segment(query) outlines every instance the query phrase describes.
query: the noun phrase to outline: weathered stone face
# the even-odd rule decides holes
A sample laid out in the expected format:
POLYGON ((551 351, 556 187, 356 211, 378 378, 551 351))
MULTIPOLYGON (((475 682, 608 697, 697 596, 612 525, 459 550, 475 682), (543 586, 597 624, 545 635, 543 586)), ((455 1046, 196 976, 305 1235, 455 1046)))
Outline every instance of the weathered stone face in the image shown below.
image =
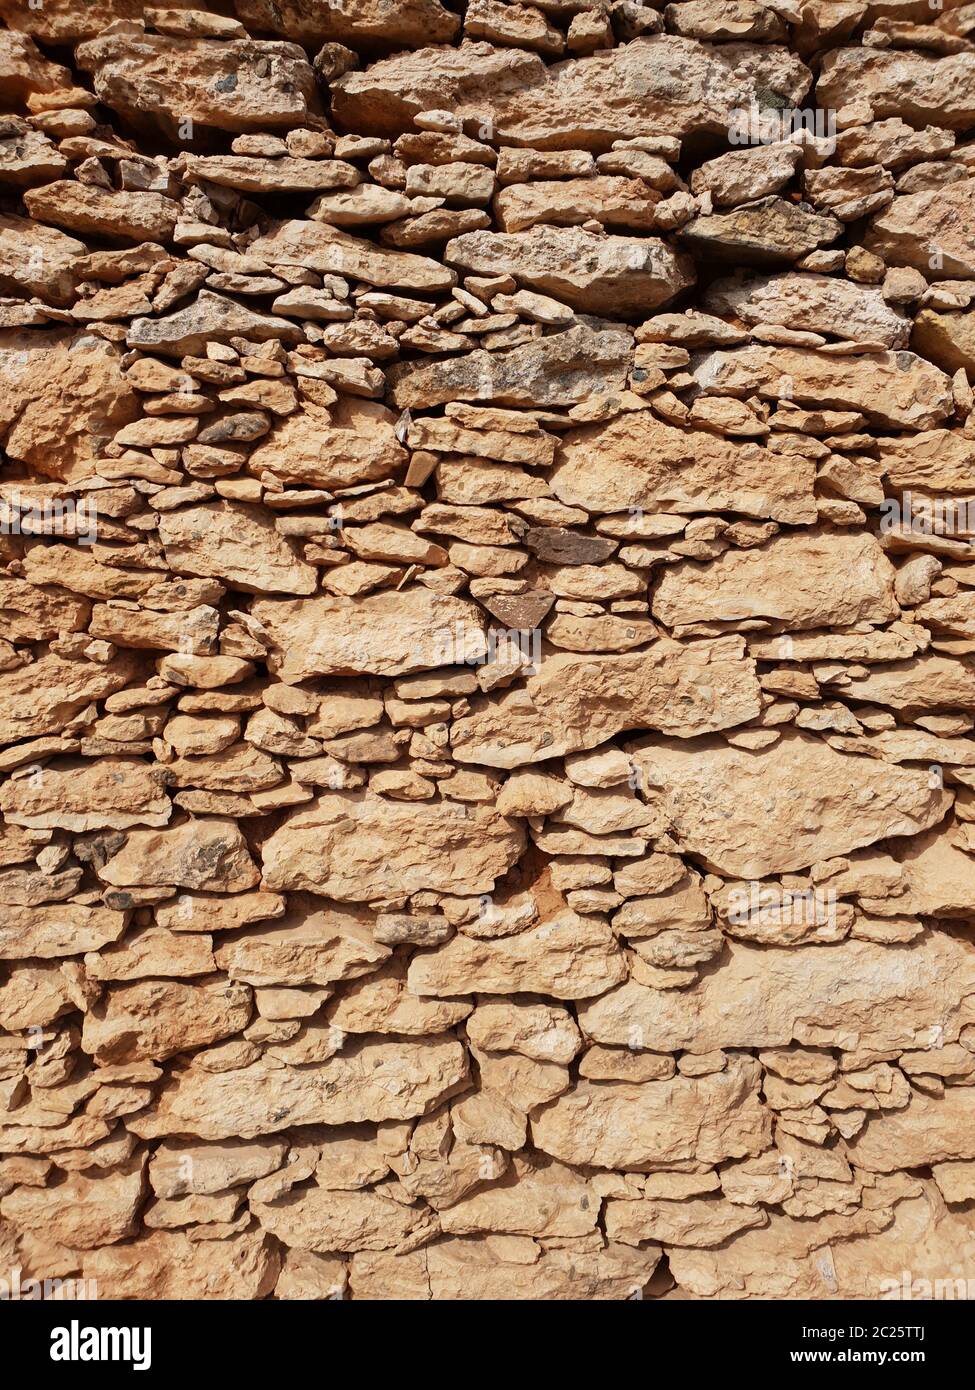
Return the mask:
POLYGON ((777 4, 746 0, 464 0, 173 0, 0 0, 0 1015, 0 1265, 95 1280, 100 1298, 271 1300, 874 1300, 903 1269, 933 1286, 975 1254, 975 424, 975 65, 971 6, 777 4))

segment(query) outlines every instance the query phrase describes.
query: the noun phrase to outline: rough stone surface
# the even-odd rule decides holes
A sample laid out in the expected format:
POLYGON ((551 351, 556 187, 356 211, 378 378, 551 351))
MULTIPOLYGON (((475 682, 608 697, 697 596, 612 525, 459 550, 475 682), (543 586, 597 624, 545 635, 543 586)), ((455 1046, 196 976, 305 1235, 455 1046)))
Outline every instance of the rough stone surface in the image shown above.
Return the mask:
POLYGON ((147 7, 132 0, 0 0, 0 1276, 89 1282, 103 1301, 834 1301, 970 1295, 975 1243, 975 67, 972 5, 597 0, 232 0, 147 7))

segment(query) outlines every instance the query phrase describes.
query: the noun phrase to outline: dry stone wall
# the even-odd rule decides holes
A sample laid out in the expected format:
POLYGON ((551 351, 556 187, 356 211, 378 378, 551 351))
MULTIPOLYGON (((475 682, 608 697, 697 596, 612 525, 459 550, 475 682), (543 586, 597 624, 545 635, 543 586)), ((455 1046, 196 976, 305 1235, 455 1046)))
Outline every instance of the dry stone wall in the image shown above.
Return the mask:
POLYGON ((0 1269, 94 1282, 102 1298, 281 1299, 869 1298, 975 1272, 975 85, 975 6, 907 0, 685 0, 659 7, 636 0, 253 0, 147 9, 135 0, 0 0, 0 1269))

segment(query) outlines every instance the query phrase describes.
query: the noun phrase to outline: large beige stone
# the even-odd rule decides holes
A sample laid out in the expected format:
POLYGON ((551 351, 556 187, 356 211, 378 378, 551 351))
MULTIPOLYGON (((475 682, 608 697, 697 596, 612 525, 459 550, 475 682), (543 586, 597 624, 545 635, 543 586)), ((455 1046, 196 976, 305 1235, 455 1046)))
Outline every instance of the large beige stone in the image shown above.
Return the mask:
POLYGON ((604 323, 597 327, 580 322, 563 331, 502 351, 475 350, 461 356, 396 363, 389 369, 390 397, 396 405, 410 409, 432 407, 454 401, 490 402, 502 406, 532 406, 546 408, 572 405, 597 395, 613 396, 624 390, 633 358, 632 339, 623 327, 604 323))
POLYGON ((216 952, 217 965, 233 980, 243 981, 257 987, 319 985, 350 979, 373 972, 387 960, 390 950, 373 939, 370 920, 358 917, 353 913, 334 908, 305 911, 298 905, 293 912, 273 923, 248 928, 223 936, 216 952))
POLYGON ((660 197, 642 180, 611 176, 597 176, 576 180, 553 180, 511 185, 498 192, 494 206, 501 230, 505 232, 519 232, 538 224, 565 226, 579 225, 593 218, 612 230, 650 231, 655 226, 654 207, 660 197))
POLYGON ((374 1189, 362 1191, 333 1191, 312 1187, 290 1193, 269 1203, 255 1202, 252 1207, 263 1227, 288 1246, 327 1253, 333 1251, 387 1250, 403 1243, 429 1223, 429 1218, 421 1208, 411 1208, 374 1189))
POLYGON ((115 941, 122 935, 126 925, 126 913, 108 907, 69 902, 55 905, 26 907, 4 904, 0 909, 0 958, 10 960, 29 958, 57 959, 61 957, 79 955, 115 941))
MULTIPOLYGON (((101 339, 60 330, 38 332, 0 331, 0 435, 7 455, 45 477, 69 481, 92 474, 91 461, 124 425, 133 420, 138 412, 137 398, 120 369, 117 352, 101 339)), ((49 288, 59 284, 57 261, 43 274, 49 288)), ((0 258, 4 251, 4 230, 0 220, 0 258)))
POLYGON ((798 60, 781 49, 742 44, 714 48, 671 35, 659 35, 547 68, 538 56, 465 41, 459 48, 428 48, 397 55, 333 83, 333 108, 339 121, 352 128, 395 137, 418 111, 445 108, 480 125, 486 122, 505 143, 548 149, 607 149, 614 139, 643 136, 650 129, 681 136, 697 131, 727 134, 729 112, 752 104, 799 105, 810 84, 810 74, 798 60))
POLYGON ((850 1216, 829 1214, 817 1220, 796 1219, 773 1212, 767 1227, 745 1232, 723 1246, 710 1250, 673 1247, 668 1251, 669 1267, 681 1290, 689 1296, 704 1299, 821 1300, 967 1298, 969 1271, 975 1238, 970 1212, 948 1212, 931 1182, 905 1189, 892 1183, 887 1188, 878 1183, 876 1210, 861 1210, 850 1216))
POLYGON ((75 56, 80 68, 91 75, 98 98, 124 119, 145 130, 160 126, 169 137, 179 139, 179 123, 189 119, 201 125, 232 132, 284 128, 302 124, 317 100, 314 76, 304 51, 295 44, 239 39, 220 41, 125 32, 104 34, 78 46, 75 56))
POLYGON ((815 522, 816 511, 812 488, 816 471, 811 461, 795 456, 774 454, 754 443, 739 443, 701 431, 685 431, 669 426, 648 410, 624 414, 606 423, 564 433, 556 466, 550 478, 553 491, 562 502, 594 512, 624 511, 631 508, 680 513, 722 510, 798 524, 815 522))
POLYGON ((469 601, 435 593, 425 587, 415 586, 404 590, 376 593, 357 598, 319 596, 309 600, 260 600, 251 610, 269 633, 272 644, 270 669, 289 685, 316 675, 400 675, 441 666, 480 662, 486 657, 487 643, 480 610, 469 601))
POLYGON ((953 1160, 975 1158, 975 1089, 964 1085, 946 1087, 943 1097, 933 1096, 914 1090, 909 1105, 902 1110, 869 1114, 864 1128, 848 1143, 852 1163, 869 1171, 886 1173, 902 1169, 913 1169, 953 1160))
POLYGON ((248 469, 258 477, 267 471, 286 485, 298 484, 326 489, 350 487, 392 477, 406 465, 408 455, 397 441, 394 430, 395 419, 386 419, 387 414, 361 404, 351 411, 348 421, 340 425, 333 413, 310 407, 295 413, 279 423, 269 436, 252 451, 248 460, 248 469))
POLYGON ((449 1035, 443 1038, 386 1041, 358 1040, 314 1068, 268 1066, 259 1062, 244 1068, 214 1073, 196 1069, 179 1072, 162 1094, 155 1110, 131 1117, 127 1125, 145 1138, 190 1133, 206 1139, 247 1138, 309 1124, 345 1124, 365 1121, 400 1120, 426 1113, 443 1100, 466 1087, 469 1069, 464 1047, 449 1035))
POLYGON ((272 0, 235 0, 236 11, 244 22, 257 31, 275 33, 295 42, 310 45, 336 41, 348 44, 392 43, 398 48, 406 48, 426 42, 448 42, 455 36, 459 22, 457 17, 436 0, 360 0, 352 5, 339 0, 288 0, 284 5, 272 0))
POLYGON ((159 531, 169 565, 175 573, 220 578, 233 587, 252 592, 312 594, 317 586, 317 574, 313 567, 301 561, 286 539, 274 527, 273 519, 264 511, 241 503, 211 502, 161 515, 159 531))
POLYGON ((203 981, 142 980, 114 985, 85 1017, 81 1047, 101 1064, 165 1059, 184 1050, 204 1046, 237 1033, 248 1024, 252 1011, 251 992, 245 985, 232 983, 215 975, 203 981))
POLYGON ((691 1199, 680 1200, 610 1200, 605 1207, 607 1236, 627 1244, 637 1245, 646 1240, 657 1241, 666 1246, 705 1248, 721 1245, 744 1230, 765 1225, 769 1218, 763 1210, 739 1205, 720 1199, 691 1199))
POLYGON ((891 265, 912 266, 931 279, 951 278, 975 279, 975 260, 968 232, 975 202, 975 179, 966 178, 942 188, 896 197, 889 207, 872 220, 865 238, 866 245, 891 265))
POLYGON ((538 226, 522 232, 473 231, 449 241, 444 253, 447 262, 471 274, 512 274, 521 285, 553 296, 580 311, 611 317, 633 315, 665 304, 694 282, 693 266, 687 258, 679 256, 662 240, 646 237, 598 236, 579 227, 538 226))
POLYGON ((769 401, 787 400, 803 406, 860 411, 876 426, 892 430, 920 430, 932 428, 947 419, 953 411, 949 377, 929 362, 906 351, 844 356, 827 355, 808 348, 755 345, 705 354, 694 366, 694 376, 707 394, 742 396, 756 394, 769 401))
POLYGON ((380 1299, 452 1301, 615 1301, 636 1298, 648 1283, 660 1259, 660 1248, 652 1244, 638 1250, 618 1244, 580 1248, 572 1243, 540 1247, 530 1238, 449 1237, 407 1254, 356 1252, 351 1261, 352 1291, 355 1299, 380 1299))
POLYGON ((70 660, 48 650, 31 663, 0 672, 0 743, 12 743, 39 735, 58 733, 92 701, 102 699, 127 685, 137 670, 134 659, 121 654, 109 666, 86 660, 70 660))
POLYGON ((875 119, 897 117, 920 127, 931 124, 956 130, 965 130, 975 118, 975 63, 969 51, 937 58, 920 49, 875 49, 867 47, 837 48, 824 55, 816 90, 818 102, 825 107, 837 108, 852 100, 864 99, 869 103, 875 119))
POLYGON ((751 277, 740 275, 714 282, 704 295, 704 305, 713 312, 738 317, 748 325, 773 324, 796 330, 830 334, 840 338, 881 343, 888 348, 906 347, 910 331, 910 320, 885 300, 879 286, 858 284, 842 278, 810 273, 786 272, 774 275, 751 277))
POLYGON ((559 1163, 535 1166, 517 1158, 501 1179, 461 1199, 440 1213, 440 1225, 443 1232, 459 1235, 498 1232, 541 1238, 568 1238, 584 1236, 595 1229, 599 1212, 599 1200, 585 1179, 571 1169, 559 1163))
POLYGON ((254 887, 261 878, 239 828, 233 821, 214 817, 188 821, 159 830, 135 830, 129 833, 123 847, 106 862, 99 872, 103 882, 119 887, 135 885, 174 885, 197 889, 233 892, 254 887))
POLYGON ((552 915, 529 929, 493 941, 458 935, 443 945, 413 958, 408 977, 409 988, 420 995, 505 994, 534 991, 557 998, 578 999, 602 993, 627 977, 625 960, 610 929, 601 922, 566 911, 552 915))
POLYGON ((799 869, 892 836, 912 836, 940 822, 951 805, 951 796, 932 780, 926 768, 885 764, 873 759, 837 752, 817 738, 793 730, 768 747, 753 750, 734 747, 716 738, 688 741, 650 737, 630 746, 631 757, 641 772, 644 784, 670 819, 682 847, 719 872, 746 879, 799 869), (774 838, 766 832, 774 825, 774 838))
POLYGON ((501 817, 490 807, 448 802, 410 805, 361 792, 325 792, 310 810, 297 812, 263 846, 264 882, 270 888, 301 889, 346 902, 377 900, 427 890, 444 893, 477 894, 491 892, 495 881, 513 865, 523 848, 523 833, 516 822, 501 817))
POLYGON ((272 1291, 281 1263, 276 1246, 259 1229, 215 1242, 197 1243, 181 1232, 156 1231, 128 1244, 106 1247, 87 1254, 83 1263, 83 1276, 97 1287, 101 1298, 160 1300, 251 1300, 264 1298, 272 1291))
MULTIPOLYGON (((46 302, 56 305, 66 305, 71 301, 76 282, 80 275, 79 260, 86 255, 87 249, 83 242, 54 228, 36 224, 31 219, 3 214, 0 218, 0 288, 6 294, 36 295, 46 302)), ((23 350, 27 350, 37 342, 35 335, 23 338, 23 350)), ((11 335, 4 333, 4 349, 12 342, 11 335)))
POLYGON ((424 256, 381 248, 320 221, 310 220, 293 220, 271 223, 268 231, 251 244, 248 253, 269 263, 295 265, 324 274, 350 275, 377 287, 429 292, 448 289, 457 281, 454 273, 437 261, 424 256))
POLYGON ((799 630, 830 625, 847 626, 859 622, 885 623, 899 616, 893 590, 894 570, 875 537, 865 532, 834 533, 799 531, 775 537, 763 546, 748 550, 731 549, 708 563, 689 561, 664 569, 652 599, 653 614, 670 627, 699 622, 740 622, 747 619, 769 618, 789 629, 799 630), (839 568, 845 579, 841 587, 832 583, 839 568))
POLYGON ((19 1230, 40 1233, 48 1240, 76 1250, 88 1250, 127 1239, 136 1233, 138 1212, 142 1202, 144 1186, 144 1163, 136 1159, 119 1170, 105 1174, 94 1172, 69 1174, 63 1183, 47 1188, 21 1185, 0 1200, 0 1216, 19 1230))
POLYGON ((708 1164, 762 1152, 771 1144, 771 1117, 759 1099, 760 1066, 753 1058, 739 1057, 722 1072, 695 1079, 680 1077, 645 1084, 581 1082, 533 1115, 531 1129, 534 1146, 568 1164, 645 1171, 661 1164, 692 1161, 708 1164))
POLYGON ((654 727, 681 739, 746 722, 758 714, 760 699, 753 663, 745 659, 741 642, 733 638, 684 646, 665 638, 641 653, 581 657, 562 652, 544 659, 537 674, 529 678, 524 688, 473 703, 472 714, 454 721, 452 747, 457 761, 511 768, 598 746, 624 729, 654 727))
POLYGON ((148 764, 134 759, 108 757, 100 760, 67 762, 46 766, 40 773, 7 780, 0 788, 0 808, 7 823, 32 828, 60 828, 77 832, 99 829, 127 829, 134 826, 164 827, 171 815, 171 803, 148 764))
POLYGON ((633 980, 580 1008, 580 1025, 598 1042, 664 1052, 683 1048, 696 1053, 729 1046, 782 1047, 794 1040, 806 1045, 882 1051, 932 1047, 954 1039, 971 1020, 975 1002, 975 958, 969 945, 936 931, 924 932, 910 946, 889 946, 851 939, 834 945, 801 948, 762 947, 731 940, 719 964, 689 989, 678 992, 649 989, 633 980))

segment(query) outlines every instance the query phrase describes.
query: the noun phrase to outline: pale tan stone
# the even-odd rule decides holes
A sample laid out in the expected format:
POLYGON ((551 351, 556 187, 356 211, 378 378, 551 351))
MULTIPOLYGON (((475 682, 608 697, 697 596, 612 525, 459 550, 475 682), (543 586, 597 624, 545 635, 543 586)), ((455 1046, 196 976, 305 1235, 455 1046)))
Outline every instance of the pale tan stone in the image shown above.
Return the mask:
POLYGON ((588 1034, 601 1043, 645 1047, 659 1052, 685 1048, 695 1051, 738 1046, 745 1037, 753 1047, 782 1047, 794 1039, 804 1045, 865 1047, 885 1050, 935 1046, 938 1039, 953 1040, 968 1023, 972 1007, 972 966, 963 944, 936 932, 926 932, 909 947, 891 947, 850 940, 831 946, 798 949, 729 942, 720 965, 688 990, 677 993, 648 989, 633 981, 580 1008, 580 1022, 588 1034))
POLYGON ((264 843, 264 882, 271 888, 297 888, 353 903, 431 889, 438 892, 485 893, 513 865, 523 846, 522 832, 516 823, 499 816, 491 808, 447 802, 410 805, 359 792, 322 794, 312 809, 299 812, 264 843))
POLYGON ((757 688, 751 664, 742 659, 738 643, 702 643, 687 647, 663 639, 645 653, 585 658, 560 653, 549 658, 521 689, 475 705, 473 714, 454 723, 452 747, 458 761, 508 768, 594 747, 626 728, 654 726, 683 738, 748 721, 758 712, 757 688))
POLYGON ((495 994, 535 991, 557 998, 576 999, 604 992, 625 978, 625 962, 609 929, 597 920, 582 918, 567 910, 515 935, 491 941, 459 936, 412 961, 408 979, 409 988, 420 995, 495 994))
POLYGON ((171 804, 162 787, 161 782, 144 762, 119 757, 90 761, 70 761, 46 766, 41 772, 8 779, 0 789, 0 808, 7 823, 33 828, 61 828, 77 832, 99 829, 127 829, 134 826, 163 827, 170 818, 171 804))
POLYGON ((250 1138, 300 1125, 357 1123, 366 1120, 399 1120, 422 1114, 467 1085, 468 1069, 463 1045, 448 1037, 394 1042, 357 1041, 315 1068, 268 1067, 262 1063, 218 1073, 194 1070, 178 1074, 153 1113, 130 1117, 128 1124, 145 1138, 190 1133, 207 1139, 250 1138))
POLYGON ((695 742, 655 739, 642 741, 629 750, 649 789, 660 798, 683 846, 726 874, 744 878, 756 878, 809 865, 892 836, 915 835, 942 820, 951 796, 931 781, 926 770, 880 765, 877 761, 834 752, 816 738, 793 731, 768 748, 753 751, 737 749, 715 739, 695 742), (775 840, 764 839, 764 827, 776 825, 775 840))
POLYGON ((683 432, 663 423, 650 411, 636 411, 618 417, 605 425, 592 426, 564 434, 556 468, 551 477, 552 488, 560 501, 595 512, 613 512, 636 508, 682 514, 719 509, 795 523, 814 521, 813 466, 805 460, 772 454, 756 444, 739 444, 701 432, 683 432))
POLYGON ((696 1081, 681 1077, 642 1085, 583 1081, 533 1117, 531 1127, 534 1146, 568 1163, 640 1171, 664 1163, 692 1159, 706 1163, 763 1152, 770 1145, 771 1120, 758 1098, 759 1066, 750 1058, 739 1058, 723 1072, 696 1081))

